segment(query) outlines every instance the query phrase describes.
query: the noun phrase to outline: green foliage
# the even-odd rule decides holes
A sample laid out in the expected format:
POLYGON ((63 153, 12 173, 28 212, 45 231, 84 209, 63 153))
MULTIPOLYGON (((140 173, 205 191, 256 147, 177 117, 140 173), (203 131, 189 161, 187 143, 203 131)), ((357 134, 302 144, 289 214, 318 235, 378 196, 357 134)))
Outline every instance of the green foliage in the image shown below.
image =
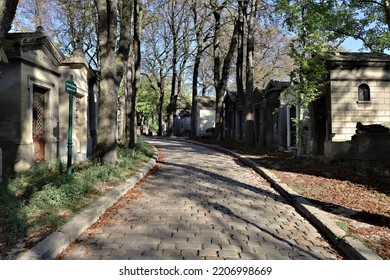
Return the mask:
POLYGON ((340 35, 348 36, 362 40, 364 46, 374 52, 383 52, 390 49, 390 37, 389 33, 390 23, 390 1, 354 0, 344 0, 342 1, 330 0, 328 5, 331 5, 331 9, 326 18, 327 28, 335 31, 340 35))
POLYGON ((132 172, 153 155, 153 147, 143 142, 138 142, 134 149, 120 147, 118 153, 118 162, 114 164, 102 165, 92 161, 81 163, 75 166, 73 177, 65 174, 65 169, 60 162, 36 165, 29 171, 13 179, 7 179, 0 184, 0 204, 2 208, 0 216, 0 254, 6 244, 14 244, 19 239, 45 228, 49 231, 53 231, 93 201, 103 194, 102 184, 114 183, 124 181, 132 172))
POLYGON ((350 234, 350 231, 346 223, 345 225, 345 222, 339 221, 338 221, 337 220, 336 225, 348 234, 350 234))
POLYGON ((375 52, 382 52, 390 47, 390 5, 388 1, 376 2, 365 0, 331 0, 325 1, 303 0, 278 0, 277 5, 277 11, 283 15, 285 26, 293 37, 290 54, 294 62, 295 70, 291 73, 292 87, 286 93, 284 105, 299 107, 301 112, 295 120, 298 128, 298 144, 305 132, 302 123, 308 116, 309 105, 321 95, 327 83, 327 70, 325 65, 328 55, 332 53, 346 37, 353 37, 357 39, 361 39, 366 47, 375 52))
POLYGON ((300 113, 295 120, 298 130, 298 155, 301 155, 302 138, 305 132, 303 128, 303 121, 308 118, 309 105, 321 95, 326 84, 327 80, 327 70, 325 65, 327 57, 333 50, 334 46, 329 43, 334 36, 332 32, 327 31, 324 26, 324 18, 329 8, 325 5, 316 3, 316 1, 306 0, 279 0, 277 6, 277 10, 284 15, 286 28, 294 37, 292 41, 290 54, 294 63, 294 69, 291 74, 292 85, 290 89, 285 92, 284 100, 284 104, 290 107, 295 105, 300 109, 300 113))
POLYGON ((277 6, 277 10, 285 16, 285 25, 288 30, 294 37, 290 46, 290 54, 294 62, 295 67, 291 75, 293 83, 293 89, 289 92, 290 98, 288 101, 290 106, 297 105, 305 108, 322 93, 321 91, 326 82, 326 75, 327 71, 325 66, 327 55, 335 48, 329 43, 334 34, 325 30, 323 24, 324 17, 328 8, 309 0, 280 0, 277 6))
POLYGON ((155 88, 152 88, 149 82, 146 78, 141 78, 141 82, 140 87, 138 91, 136 109, 138 114, 143 117, 147 126, 151 126, 154 125, 153 130, 157 130, 157 121, 155 121, 157 117, 159 98, 158 93, 155 88))
POLYGON ((390 37, 389 33, 390 23, 390 2, 386 1, 356 0, 327 0, 323 1, 305 0, 278 0, 278 7, 289 15, 286 19, 286 24, 292 28, 297 22, 292 15, 298 15, 301 10, 299 7, 305 6, 308 11, 307 20, 311 25, 306 25, 310 30, 309 34, 323 34, 325 30, 327 33, 327 41, 336 46, 348 37, 361 40, 363 43, 364 47, 374 52, 383 52, 390 49, 390 37))
MULTIPOLYGON (((27 216, 20 210, 22 206, 22 201, 20 201, 14 191, 12 191, 8 184, 8 179, 1 184, 0 199, 1 210, 0 221, 0 225, 1 229, 0 234, 0 244, 5 243, 11 243, 16 241, 19 237, 20 232, 25 232, 27 227, 28 227, 27 216)), ((0 246, 0 252, 1 250, 1 245, 0 246)))
POLYGON ((177 108, 180 109, 190 109, 192 104, 192 95, 193 94, 189 93, 182 92, 180 96, 178 97, 177 104, 177 108))
POLYGON ((138 90, 137 101, 137 112, 141 113, 143 116, 147 117, 151 117, 157 110, 157 94, 154 89, 151 88, 147 82, 143 79, 142 78, 140 90, 138 90))

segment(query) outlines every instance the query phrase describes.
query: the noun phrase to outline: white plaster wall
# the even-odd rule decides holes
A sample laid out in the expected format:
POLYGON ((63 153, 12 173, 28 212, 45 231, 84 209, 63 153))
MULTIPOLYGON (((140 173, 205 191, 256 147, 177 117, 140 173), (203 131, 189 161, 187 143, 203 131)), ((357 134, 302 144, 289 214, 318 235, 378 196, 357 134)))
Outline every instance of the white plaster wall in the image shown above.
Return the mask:
POLYGON ((197 135, 200 136, 208 135, 207 134, 206 129, 209 128, 215 127, 215 110, 213 109, 199 109, 198 112, 198 122, 199 126, 198 127, 198 131, 197 135))

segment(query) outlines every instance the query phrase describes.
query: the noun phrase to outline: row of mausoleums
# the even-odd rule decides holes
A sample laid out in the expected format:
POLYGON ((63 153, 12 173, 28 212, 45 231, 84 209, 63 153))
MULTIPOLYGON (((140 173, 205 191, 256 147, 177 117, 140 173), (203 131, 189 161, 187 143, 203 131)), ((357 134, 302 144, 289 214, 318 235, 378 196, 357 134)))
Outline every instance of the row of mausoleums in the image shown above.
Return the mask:
MULTIPOLYGON (((77 96, 74 100, 73 137, 73 158, 78 162, 92 155, 96 140, 98 95, 95 76, 82 54, 76 52, 74 56, 66 59, 57 46, 40 27, 34 33, 10 33, 3 47, 10 63, 0 65, 0 173, 9 174, 26 170, 36 162, 58 159, 66 162, 67 154, 67 139, 69 98, 65 88, 65 82, 73 75, 77 88, 77 96)), ((305 124, 307 131, 304 150, 308 155, 318 155, 330 160, 340 159, 364 162, 368 165, 376 165, 387 166, 390 153, 390 136, 386 127, 390 126, 390 56, 385 54, 359 53, 338 53, 329 59, 329 85, 320 98, 311 104, 309 121, 305 124)), ((271 81, 265 89, 255 92, 253 111, 255 127, 255 139, 258 146, 266 146, 284 150, 293 150, 296 145, 296 129, 292 120, 299 112, 299 108, 283 107, 283 97, 290 86, 290 82, 271 81)), ((224 128, 225 138, 238 141, 242 140, 245 127, 243 111, 235 92, 227 92, 225 99, 224 128)), ((215 101, 211 98, 197 98, 197 136, 210 134, 215 123, 215 101)), ((190 128, 190 113, 183 109, 175 118, 175 132, 180 135, 188 133, 190 128)))
MULTIPOLYGON (((346 52, 336 54, 328 60, 329 78, 328 86, 318 100, 311 104, 309 120, 305 123, 306 133, 304 140, 304 149, 307 155, 317 155, 329 161, 336 160, 343 160, 361 164, 365 166, 378 166, 386 173, 390 173, 390 136, 388 127, 390 126, 390 56, 385 54, 363 53, 350 53, 346 52)), ((258 146, 266 146, 284 150, 293 150, 296 145, 297 130, 292 120, 299 112, 299 108, 293 107, 283 107, 283 98, 288 98, 289 82, 271 81, 264 90, 255 92, 253 111, 255 123, 255 139, 258 146)), ((242 107, 235 92, 227 92, 225 99, 225 135, 226 139, 242 140, 245 125, 242 107)))
POLYGON ((9 34, 4 44, 4 50, 10 63, 0 64, 0 147, 2 156, 0 160, 3 174, 11 174, 29 169, 34 163, 59 159, 66 161, 67 155, 69 97, 65 89, 65 83, 72 75, 77 86, 77 93, 74 99, 73 128, 73 161, 83 160, 92 154, 96 132, 97 89, 95 79, 95 73, 90 68, 82 53, 75 52, 74 56, 66 59, 59 48, 48 36, 41 27, 34 33, 13 33, 9 34))
MULTIPOLYGON (((0 63, 0 179, 2 174, 12 174, 27 170, 35 163, 59 159, 63 162, 67 162, 69 96, 65 89, 65 83, 72 76, 77 87, 77 92, 73 107, 73 161, 81 161, 92 156, 96 142, 97 128, 98 93, 95 72, 89 66, 82 53, 76 51, 72 57, 66 59, 59 48, 42 29, 38 28, 36 32, 22 33, 9 33, 4 45, 4 50, 10 63, 0 63)), ((197 135, 207 135, 206 130, 214 126, 215 120, 215 98, 206 98, 198 97, 196 110, 197 122, 197 135)), ((190 119, 186 113, 179 110, 175 118, 175 131, 179 134, 188 133, 190 128, 190 119)))

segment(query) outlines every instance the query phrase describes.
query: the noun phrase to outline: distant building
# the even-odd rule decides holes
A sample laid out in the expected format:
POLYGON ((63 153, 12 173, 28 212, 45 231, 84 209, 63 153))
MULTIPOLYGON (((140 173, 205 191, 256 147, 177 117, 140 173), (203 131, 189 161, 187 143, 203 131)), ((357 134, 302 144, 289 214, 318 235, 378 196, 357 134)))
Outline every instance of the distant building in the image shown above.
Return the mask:
POLYGON ((214 96, 212 97, 202 97, 198 96, 196 100, 197 108, 196 114, 197 132, 196 136, 203 136, 210 135, 209 129, 215 128, 215 118, 216 100, 214 96))
MULTIPOLYGON (((289 82, 271 80, 263 90, 256 89, 254 93, 253 106, 255 133, 255 141, 257 146, 265 146, 286 149, 295 145, 295 130, 292 125, 291 121, 287 122, 287 119, 291 120, 295 113, 295 108, 290 109, 285 107, 281 108, 281 96, 285 90, 289 87, 289 82)), ((243 140, 245 127, 245 122, 243 109, 236 92, 227 91, 224 98, 225 110, 225 138, 227 139, 239 141, 243 140)))
MULTIPOLYGON (((204 97, 198 96, 195 101, 196 103, 196 110, 195 114, 196 118, 196 136, 202 136, 211 135, 210 129, 215 128, 215 97, 204 97)), ((191 108, 181 108, 175 117, 174 124, 174 131, 176 135, 191 135, 191 108)))

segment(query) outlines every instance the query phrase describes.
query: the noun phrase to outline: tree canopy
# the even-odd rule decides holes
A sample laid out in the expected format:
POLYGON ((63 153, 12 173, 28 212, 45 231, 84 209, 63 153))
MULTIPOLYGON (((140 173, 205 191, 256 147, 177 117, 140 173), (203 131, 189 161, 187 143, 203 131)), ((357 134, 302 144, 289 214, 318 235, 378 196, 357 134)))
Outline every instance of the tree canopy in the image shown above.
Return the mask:
MULTIPOLYGON (((152 127, 157 123, 159 135, 172 132, 173 119, 177 108, 177 100, 184 90, 186 84, 191 84, 192 100, 212 89, 216 97, 216 138, 220 140, 223 136, 223 98, 227 88, 237 89, 240 93, 242 106, 248 109, 246 113, 247 128, 245 141, 252 143, 253 129, 249 129, 253 120, 249 109, 253 106, 251 95, 256 87, 260 89, 272 79, 284 80, 291 79, 293 88, 289 102, 299 106, 305 111, 310 103, 317 98, 323 85, 321 81, 325 70, 323 63, 327 53, 335 49, 348 37, 361 40, 366 48, 375 52, 383 52, 390 49, 390 9, 388 0, 280 0, 276 1, 266 0, 153 0, 137 1, 111 0, 107 1, 95 0, 66 1, 62 0, 24 0, 16 1, 2 1, 0 44, 8 31, 18 3, 13 25, 15 31, 33 31, 39 25, 43 25, 45 29, 60 45, 65 54, 71 55, 75 49, 82 50, 93 68, 99 71, 100 85, 100 137, 101 156, 101 160, 109 153, 115 162, 119 85, 124 81, 124 94, 127 106, 126 113, 130 133, 118 136, 135 138, 137 90, 142 88, 142 102, 138 108, 140 114, 152 120, 152 127), (165 103, 169 96, 169 106, 165 103)), ((197 125, 194 118, 191 126, 197 125)))
POLYGON ((373 52, 382 52, 390 50, 390 2, 387 0, 329 0, 319 4, 326 9, 325 20, 329 30, 334 31, 336 35, 342 38, 352 37, 352 38, 363 41, 363 46, 373 52))

